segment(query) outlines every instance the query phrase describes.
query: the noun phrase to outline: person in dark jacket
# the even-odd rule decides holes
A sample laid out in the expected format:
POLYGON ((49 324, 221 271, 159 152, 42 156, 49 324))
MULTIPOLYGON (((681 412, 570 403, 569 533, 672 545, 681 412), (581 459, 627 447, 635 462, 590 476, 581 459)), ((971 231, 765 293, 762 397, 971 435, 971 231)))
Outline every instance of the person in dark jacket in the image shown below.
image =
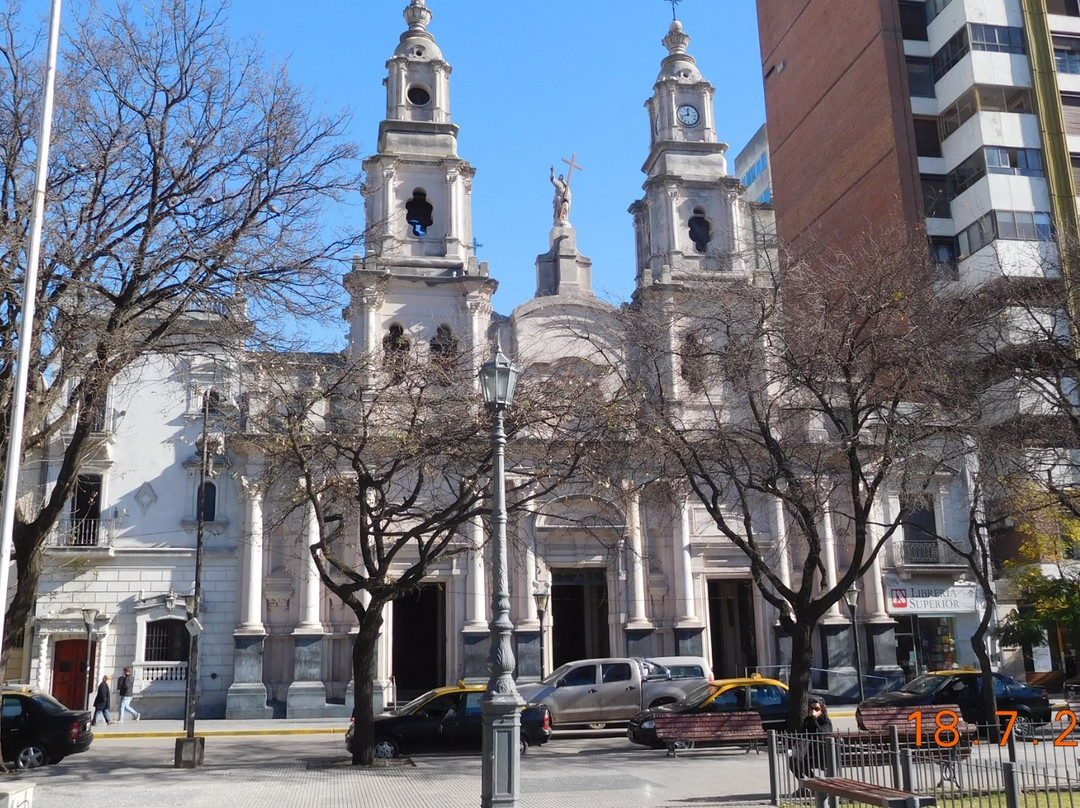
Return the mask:
POLYGON ((140 720, 141 714, 130 705, 133 699, 134 679, 131 667, 126 667, 117 682, 118 694, 120 698, 120 705, 118 711, 119 715, 118 722, 124 724, 125 712, 132 713, 136 722, 140 720))
POLYGON ((97 693, 93 704, 94 708, 93 725, 97 725, 98 717, 102 717, 106 725, 111 724, 111 716, 109 711, 111 700, 111 692, 109 684, 110 676, 105 673, 97 690, 97 693))
POLYGON ((827 735, 833 733, 833 726, 824 701, 818 697, 811 697, 808 707, 809 711, 800 730, 806 737, 800 738, 792 752, 789 763, 792 772, 799 780, 813 777, 815 771, 825 771, 825 739, 812 737, 816 735, 827 735))

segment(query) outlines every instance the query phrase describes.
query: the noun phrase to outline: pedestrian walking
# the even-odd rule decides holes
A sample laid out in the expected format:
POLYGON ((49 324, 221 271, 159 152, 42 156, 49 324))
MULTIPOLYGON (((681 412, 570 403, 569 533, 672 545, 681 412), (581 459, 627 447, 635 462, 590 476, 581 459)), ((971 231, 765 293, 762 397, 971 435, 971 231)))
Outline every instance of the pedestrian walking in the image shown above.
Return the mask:
POLYGON ((98 716, 102 717, 106 725, 111 724, 111 716, 109 711, 111 700, 111 690, 109 684, 110 676, 105 673, 98 687, 96 696, 93 704, 94 708, 93 725, 97 726, 98 716))
POLYGON ((136 722, 140 720, 141 714, 133 708, 131 704, 133 697, 134 679, 131 666, 123 669, 123 675, 118 679, 117 684, 118 693, 120 698, 119 715, 118 723, 124 724, 125 712, 132 714, 136 722))

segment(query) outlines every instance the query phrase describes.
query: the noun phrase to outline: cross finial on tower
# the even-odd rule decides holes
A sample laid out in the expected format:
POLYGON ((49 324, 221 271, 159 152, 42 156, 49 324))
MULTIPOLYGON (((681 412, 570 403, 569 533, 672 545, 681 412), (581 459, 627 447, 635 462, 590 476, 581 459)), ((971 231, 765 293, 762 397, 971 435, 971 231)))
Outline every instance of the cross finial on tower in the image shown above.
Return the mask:
POLYGON ((672 6, 673 20, 677 20, 677 8, 678 4, 682 2, 682 0, 664 0, 665 2, 669 2, 672 6))

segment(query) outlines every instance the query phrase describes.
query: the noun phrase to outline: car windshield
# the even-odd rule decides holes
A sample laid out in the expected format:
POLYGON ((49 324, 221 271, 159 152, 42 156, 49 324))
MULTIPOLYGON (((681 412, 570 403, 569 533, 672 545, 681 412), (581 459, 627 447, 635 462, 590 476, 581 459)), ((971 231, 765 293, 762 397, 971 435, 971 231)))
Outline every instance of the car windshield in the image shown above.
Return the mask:
POLYGON ((559 667, 545 678, 541 680, 541 684, 546 685, 553 685, 569 671, 572 666, 572 663, 568 663, 559 667))
POLYGON ((945 680, 943 677, 929 674, 919 676, 903 685, 898 691, 918 695, 925 695, 934 692, 942 685, 945 680))
POLYGON ((690 707, 699 705, 720 690, 720 686, 713 683, 706 683, 693 690, 680 701, 678 705, 690 707))
POLYGON ((48 713, 60 713, 68 711, 68 708, 48 693, 40 693, 32 695, 32 700, 41 707, 48 713))
POLYGON ((434 690, 430 690, 412 700, 404 705, 396 707, 393 711, 394 714, 401 715, 409 713, 431 698, 432 698, 435 692, 434 690))

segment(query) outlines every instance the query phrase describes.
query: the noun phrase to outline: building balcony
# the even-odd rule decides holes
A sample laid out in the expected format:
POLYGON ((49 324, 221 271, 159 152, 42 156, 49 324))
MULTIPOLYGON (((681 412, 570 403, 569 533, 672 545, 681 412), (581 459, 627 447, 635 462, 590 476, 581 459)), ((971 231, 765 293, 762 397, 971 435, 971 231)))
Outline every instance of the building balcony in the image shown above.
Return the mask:
POLYGON ((917 570, 926 571, 968 567, 967 561, 947 544, 943 541, 935 539, 925 540, 901 540, 892 542, 892 567, 899 570, 913 571, 917 570))
POLYGON ((117 531, 117 520, 109 519, 75 519, 67 518, 60 521, 49 537, 47 546, 52 548, 69 549, 107 549, 111 547, 117 531))

